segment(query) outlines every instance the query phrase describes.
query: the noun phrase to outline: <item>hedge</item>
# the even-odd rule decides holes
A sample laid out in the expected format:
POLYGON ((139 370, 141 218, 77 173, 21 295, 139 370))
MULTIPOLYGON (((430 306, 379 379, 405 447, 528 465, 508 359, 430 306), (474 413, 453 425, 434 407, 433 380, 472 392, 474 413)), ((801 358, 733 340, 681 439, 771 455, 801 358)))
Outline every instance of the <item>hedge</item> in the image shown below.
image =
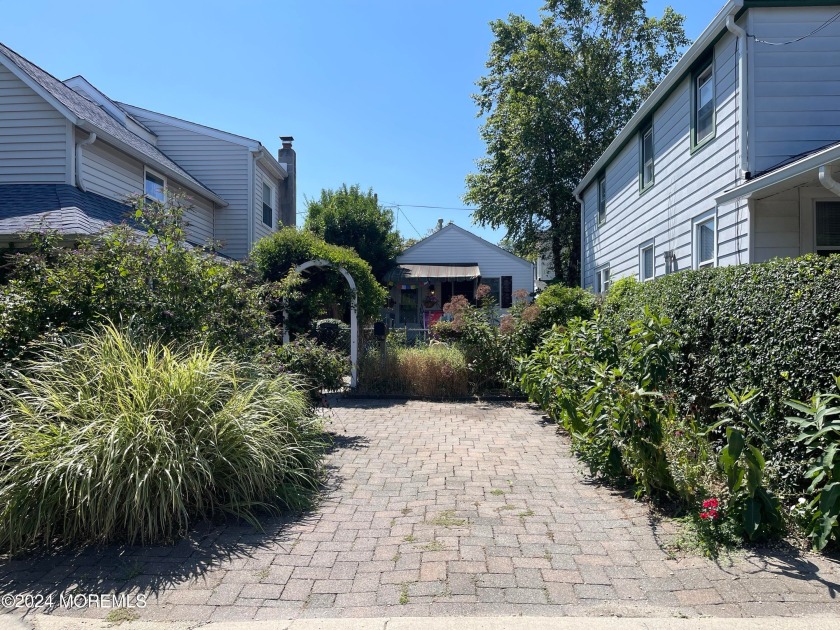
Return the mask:
POLYGON ((629 278, 615 282, 603 306, 603 316, 615 331, 626 330, 630 322, 643 318, 645 306, 671 319, 673 329, 679 336, 679 353, 673 381, 681 411, 692 413, 701 426, 711 426, 719 412, 712 405, 726 399, 726 387, 741 391, 755 387, 762 392, 754 407, 768 433, 777 437, 780 450, 774 456, 788 463, 779 467, 783 476, 791 474, 790 465, 799 460, 799 447, 786 438, 793 434, 783 417, 791 412, 782 404, 785 399, 807 400, 815 391, 830 391, 834 385, 832 375, 840 373, 840 256, 821 257, 811 255, 795 259, 780 259, 765 263, 683 272, 644 283, 629 278))

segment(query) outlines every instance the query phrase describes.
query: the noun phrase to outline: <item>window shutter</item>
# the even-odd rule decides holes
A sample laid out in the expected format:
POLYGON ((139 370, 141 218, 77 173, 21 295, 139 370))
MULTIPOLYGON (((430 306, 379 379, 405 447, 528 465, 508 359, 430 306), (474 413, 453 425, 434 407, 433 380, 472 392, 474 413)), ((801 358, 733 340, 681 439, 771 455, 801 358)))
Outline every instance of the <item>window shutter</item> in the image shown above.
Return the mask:
POLYGON ((501 308, 510 308, 512 305, 512 276, 501 276, 501 308))

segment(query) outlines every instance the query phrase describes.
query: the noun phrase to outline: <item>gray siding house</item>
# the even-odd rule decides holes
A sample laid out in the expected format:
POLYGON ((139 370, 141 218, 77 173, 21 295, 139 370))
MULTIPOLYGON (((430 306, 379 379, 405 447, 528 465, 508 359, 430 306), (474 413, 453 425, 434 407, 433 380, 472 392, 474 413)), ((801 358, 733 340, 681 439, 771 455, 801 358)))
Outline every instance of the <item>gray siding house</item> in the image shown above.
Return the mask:
POLYGON ((161 199, 175 192, 188 197, 186 238, 195 245, 220 242, 219 252, 233 258, 245 258, 256 240, 286 225, 295 225, 295 198, 296 160, 291 137, 283 137, 283 146, 276 160, 258 141, 112 100, 79 75, 62 82, 0 43, 0 242, 18 242, 21 232, 48 227, 74 238, 94 233, 107 224, 121 222, 129 210, 125 203, 127 196, 142 194, 161 199))
POLYGON ((727 3, 580 182, 575 192, 581 204, 582 236, 581 285, 601 293, 618 277, 632 276, 645 280, 687 269, 765 261, 774 257, 840 251, 840 187, 834 178, 840 168, 840 3, 733 0, 727 3))

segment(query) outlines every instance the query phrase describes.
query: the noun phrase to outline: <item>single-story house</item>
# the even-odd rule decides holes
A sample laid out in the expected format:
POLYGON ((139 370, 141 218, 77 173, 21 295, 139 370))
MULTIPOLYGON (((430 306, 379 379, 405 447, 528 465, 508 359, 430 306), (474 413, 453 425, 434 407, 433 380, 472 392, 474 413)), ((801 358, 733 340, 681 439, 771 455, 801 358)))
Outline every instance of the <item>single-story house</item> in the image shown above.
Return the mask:
POLYGON ((390 289, 389 303, 385 313, 385 320, 389 327, 405 328, 411 331, 425 330, 443 315, 443 306, 457 295, 463 295, 473 303, 479 285, 487 285, 502 315, 513 305, 515 292, 522 290, 531 295, 534 290, 534 267, 532 263, 454 224, 450 223, 405 250, 397 259, 398 265, 385 277, 390 289))

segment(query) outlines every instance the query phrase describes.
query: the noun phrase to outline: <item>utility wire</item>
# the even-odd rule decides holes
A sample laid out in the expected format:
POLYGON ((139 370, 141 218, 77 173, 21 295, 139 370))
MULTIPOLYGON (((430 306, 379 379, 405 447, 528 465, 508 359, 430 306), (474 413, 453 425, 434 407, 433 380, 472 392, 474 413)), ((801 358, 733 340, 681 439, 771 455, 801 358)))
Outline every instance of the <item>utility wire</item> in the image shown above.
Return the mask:
POLYGON ((839 19, 840 19, 840 11, 831 18, 807 34, 798 38, 783 42, 773 42, 756 38, 753 34, 749 36, 758 43, 774 46, 783 46, 799 42, 818 33, 839 19))
POLYGON ((455 207, 446 207, 430 205, 422 205, 406 204, 394 202, 387 202, 391 205, 399 207, 420 208, 435 209, 452 210, 474 212, 478 209, 473 208, 455 207))

